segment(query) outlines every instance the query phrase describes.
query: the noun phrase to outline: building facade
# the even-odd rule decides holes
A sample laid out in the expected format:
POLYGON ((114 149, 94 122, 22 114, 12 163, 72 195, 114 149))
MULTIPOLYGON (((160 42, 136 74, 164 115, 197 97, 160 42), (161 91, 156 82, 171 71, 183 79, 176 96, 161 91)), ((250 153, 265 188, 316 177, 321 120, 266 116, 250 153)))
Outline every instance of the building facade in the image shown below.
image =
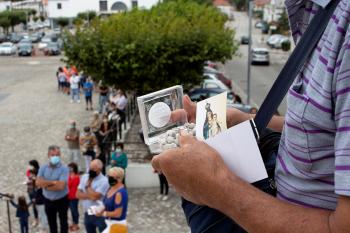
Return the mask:
POLYGON ((51 19, 62 17, 72 18, 76 17, 78 13, 83 12, 90 11, 94 11, 98 14, 109 14, 118 12, 131 10, 134 7, 149 9, 154 5, 158 3, 158 0, 48 0, 48 7, 47 9, 48 13, 48 17, 51 19))

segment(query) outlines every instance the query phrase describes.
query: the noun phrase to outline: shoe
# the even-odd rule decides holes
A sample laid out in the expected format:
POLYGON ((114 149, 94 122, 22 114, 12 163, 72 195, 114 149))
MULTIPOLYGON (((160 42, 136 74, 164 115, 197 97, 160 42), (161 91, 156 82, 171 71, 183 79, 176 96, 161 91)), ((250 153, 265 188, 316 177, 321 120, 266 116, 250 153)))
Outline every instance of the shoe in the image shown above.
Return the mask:
POLYGON ((87 111, 90 109, 86 108, 86 112, 87 111))
POLYGON ((158 195, 156 199, 158 200, 162 199, 163 195, 161 194, 159 195, 158 195))
POLYGON ((165 196, 161 199, 164 201, 168 200, 168 195, 163 195, 165 196))
POLYGON ((80 103, 80 100, 77 100, 77 103, 80 103))
POLYGON ((93 109, 91 106, 90 110, 92 111, 93 109))
POLYGON ((71 100, 70 99, 70 103, 73 103, 75 101, 71 100))
POLYGON ((32 224, 31 226, 34 227, 38 226, 38 221, 36 219, 32 224))

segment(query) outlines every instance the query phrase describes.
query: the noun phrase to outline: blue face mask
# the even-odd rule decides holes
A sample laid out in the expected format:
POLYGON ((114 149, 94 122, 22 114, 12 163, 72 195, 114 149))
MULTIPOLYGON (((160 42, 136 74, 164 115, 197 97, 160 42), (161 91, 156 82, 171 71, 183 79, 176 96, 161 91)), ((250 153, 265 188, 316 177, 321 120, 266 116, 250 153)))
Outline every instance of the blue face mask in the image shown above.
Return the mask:
POLYGON ((50 160, 51 165, 57 165, 60 161, 60 156, 52 156, 51 155, 50 160))
POLYGON ((122 152, 121 148, 116 148, 115 152, 117 153, 121 153, 122 152))

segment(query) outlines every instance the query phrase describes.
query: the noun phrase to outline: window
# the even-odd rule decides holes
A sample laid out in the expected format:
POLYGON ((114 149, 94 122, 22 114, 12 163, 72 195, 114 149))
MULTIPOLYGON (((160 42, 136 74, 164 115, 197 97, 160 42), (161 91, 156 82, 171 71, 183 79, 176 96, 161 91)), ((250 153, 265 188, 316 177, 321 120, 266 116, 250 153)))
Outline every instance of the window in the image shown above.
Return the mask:
POLYGON ((214 83, 206 83, 205 86, 205 88, 209 89, 212 88, 221 88, 219 86, 214 83))
POLYGON ((57 3, 57 9, 62 9, 62 4, 61 3, 57 3))
POLYGON ((107 1, 101 1, 99 2, 100 10, 101 11, 107 11, 108 10, 108 6, 107 1))
POLYGON ((132 8, 137 8, 138 6, 138 1, 136 0, 132 0, 132 8))

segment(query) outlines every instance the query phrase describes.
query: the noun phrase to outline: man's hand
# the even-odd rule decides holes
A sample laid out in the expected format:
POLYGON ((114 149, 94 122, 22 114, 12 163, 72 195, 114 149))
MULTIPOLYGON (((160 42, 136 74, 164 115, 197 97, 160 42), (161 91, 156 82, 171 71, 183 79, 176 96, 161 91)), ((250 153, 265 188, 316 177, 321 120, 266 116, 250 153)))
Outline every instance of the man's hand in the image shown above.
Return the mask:
POLYGON ((197 140, 193 136, 187 135, 180 135, 180 148, 168 150, 153 158, 152 163, 154 169, 164 174, 168 180, 184 198, 197 204, 208 205, 212 202, 211 199, 216 197, 216 192, 222 192, 215 187, 215 185, 230 172, 217 152, 205 143, 197 140))

